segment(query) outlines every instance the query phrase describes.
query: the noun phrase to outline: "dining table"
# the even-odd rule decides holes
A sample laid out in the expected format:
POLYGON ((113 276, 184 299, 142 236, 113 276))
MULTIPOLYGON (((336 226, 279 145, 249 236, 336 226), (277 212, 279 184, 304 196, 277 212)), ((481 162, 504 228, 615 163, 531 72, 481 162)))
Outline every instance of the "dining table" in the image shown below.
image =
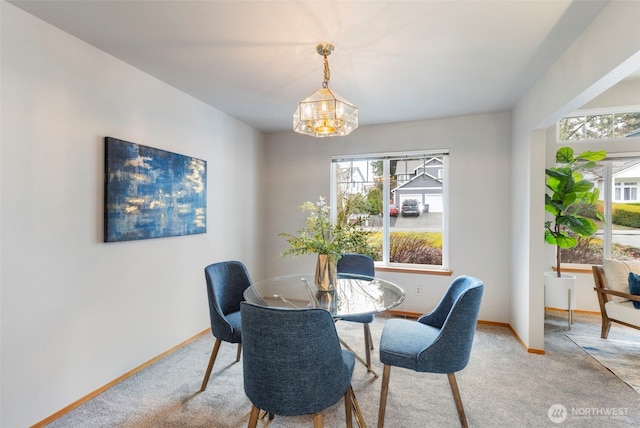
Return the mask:
MULTIPOLYGON (((245 290, 244 295, 245 300, 256 305, 293 309, 298 308, 322 308, 330 312, 335 321, 348 316, 374 314, 394 308, 401 304, 405 299, 405 294, 402 288, 390 281, 381 278, 351 274, 339 274, 332 290, 321 290, 316 287, 314 279, 315 275, 310 273, 278 276, 255 282, 245 290)), ((355 352, 340 338, 343 346, 354 353, 355 357, 377 378, 378 374, 355 352)))

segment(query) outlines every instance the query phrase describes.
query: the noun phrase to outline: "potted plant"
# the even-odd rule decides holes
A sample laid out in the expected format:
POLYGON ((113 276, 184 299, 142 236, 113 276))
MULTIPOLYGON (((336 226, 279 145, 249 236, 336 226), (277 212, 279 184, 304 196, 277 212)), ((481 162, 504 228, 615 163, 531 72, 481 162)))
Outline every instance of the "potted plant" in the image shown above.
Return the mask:
POLYGON ((575 247, 578 242, 577 237, 591 237, 597 230, 597 226, 592 218, 603 220, 602 214, 595 210, 599 195, 599 191, 592 181, 584 178, 582 172, 595 167, 597 161, 604 159, 606 155, 606 151, 586 151, 574 156, 573 148, 563 147, 556 151, 556 166, 545 170, 546 176, 545 210, 553 215, 552 220, 545 221, 545 242, 556 246, 556 273, 549 272, 545 278, 545 305, 563 308, 570 311, 575 305, 575 275, 563 275, 561 271, 561 250, 575 247), (561 287, 556 285, 559 281, 552 280, 552 276, 561 280, 565 278, 574 283, 565 284, 561 287), (566 307, 563 303, 567 297, 567 289, 570 292, 566 307), (558 299, 550 298, 554 294, 559 295, 558 299), (547 286, 555 287, 550 290, 547 286))
POLYGON ((300 208, 308 214, 305 227, 297 231, 297 235, 292 235, 284 232, 279 235, 286 238, 289 244, 289 248, 283 252, 282 256, 291 255, 295 256, 307 254, 318 254, 315 279, 317 289, 326 290, 333 289, 337 275, 336 263, 344 253, 360 253, 374 256, 377 251, 369 244, 367 239, 368 231, 348 222, 332 224, 330 217, 330 208, 325 202, 325 198, 319 196, 319 201, 314 203, 309 201, 303 203, 300 208))

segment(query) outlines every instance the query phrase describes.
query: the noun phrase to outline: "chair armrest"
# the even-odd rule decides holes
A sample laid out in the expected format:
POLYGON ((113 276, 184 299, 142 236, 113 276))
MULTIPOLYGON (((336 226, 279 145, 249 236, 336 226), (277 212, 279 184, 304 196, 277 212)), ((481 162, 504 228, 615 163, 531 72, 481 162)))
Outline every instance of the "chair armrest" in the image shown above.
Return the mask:
POLYGON ((634 295, 626 293, 624 293, 606 288, 602 288, 594 287, 594 290, 598 293, 606 295, 609 295, 621 297, 629 300, 636 301, 640 302, 640 295, 634 295))

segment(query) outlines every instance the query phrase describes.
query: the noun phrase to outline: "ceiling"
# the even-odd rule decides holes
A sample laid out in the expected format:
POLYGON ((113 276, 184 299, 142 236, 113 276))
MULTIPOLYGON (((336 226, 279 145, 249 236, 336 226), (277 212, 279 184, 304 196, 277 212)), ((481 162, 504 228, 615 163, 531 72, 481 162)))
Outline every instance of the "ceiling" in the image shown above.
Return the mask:
POLYGON ((330 87, 360 108, 360 125, 408 121, 510 110, 606 5, 607 1, 479 1, 432 0, 428 1, 50 1, 18 0, 9 2, 114 56, 220 110, 264 132, 286 131, 292 129, 292 115, 299 101, 320 88, 323 80, 323 60, 315 51, 317 43, 332 42, 336 49, 329 57, 331 76, 330 87))

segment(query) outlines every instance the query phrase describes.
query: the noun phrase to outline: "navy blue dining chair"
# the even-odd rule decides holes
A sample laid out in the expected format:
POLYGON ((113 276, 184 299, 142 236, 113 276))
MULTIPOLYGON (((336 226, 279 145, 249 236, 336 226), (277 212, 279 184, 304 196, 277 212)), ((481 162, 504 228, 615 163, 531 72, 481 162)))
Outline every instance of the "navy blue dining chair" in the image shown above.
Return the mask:
POLYGON ((243 361, 244 390, 252 405, 248 427, 256 427, 261 410, 272 416, 314 415, 314 427, 322 427, 323 421, 322 412, 344 398, 347 427, 351 427, 354 410, 359 425, 364 426, 361 412, 351 386, 351 379, 355 364, 354 353, 341 349, 333 319, 328 311, 318 308, 295 309, 259 306, 245 301, 241 305, 244 356, 243 361))
POLYGON ((379 349, 381 361, 384 365, 378 420, 378 428, 383 428, 384 422, 391 366, 401 367, 418 372, 437 373, 447 374, 461 424, 464 428, 468 426, 455 375, 459 371, 466 367, 469 359, 475 332, 484 285, 479 279, 468 276, 460 276, 452 281, 437 307, 432 311, 419 317, 417 321, 401 319, 389 319, 384 326, 379 349))
POLYGON ((251 284, 251 280, 245 265, 238 261, 225 261, 212 264, 205 267, 205 274, 212 334, 216 339, 201 387, 200 392, 205 390, 222 341, 238 344, 236 362, 240 360, 242 345, 240 303, 244 300, 243 293, 251 284))
MULTIPOLYGON (((348 253, 341 256, 337 263, 337 269, 338 277, 352 274, 375 278, 375 267, 373 258, 367 255, 362 254, 348 253)), ((374 319, 374 314, 368 314, 364 315, 343 316, 339 320, 359 323, 363 324, 364 334, 366 366, 369 372, 372 372, 371 367, 371 361, 370 352, 374 347, 370 329, 370 325, 374 319)))

